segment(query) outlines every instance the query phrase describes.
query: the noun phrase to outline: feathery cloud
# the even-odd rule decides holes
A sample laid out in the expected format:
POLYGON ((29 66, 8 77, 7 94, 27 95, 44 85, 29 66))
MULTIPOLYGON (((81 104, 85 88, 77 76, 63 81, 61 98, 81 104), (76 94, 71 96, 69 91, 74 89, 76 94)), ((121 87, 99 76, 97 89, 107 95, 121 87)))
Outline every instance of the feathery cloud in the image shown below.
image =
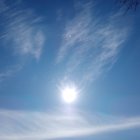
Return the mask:
POLYGON ((5 3, 5 1, 2 2, 2 9, 0 13, 3 21, 1 25, 5 28, 4 29, 2 37, 6 45, 13 48, 15 53, 19 55, 30 55, 37 59, 39 59, 39 58, 41 54, 45 39, 45 36, 42 30, 39 25, 41 20, 31 9, 27 9, 17 8, 20 7, 21 2, 16 3, 9 5, 5 3))
POLYGON ((99 114, 92 116, 85 115, 84 113, 67 114, 58 112, 54 114, 55 113, 36 112, 20 111, 0 110, 0 126, 1 124, 0 133, 0 140, 14 140, 19 139, 17 140, 24 139, 51 139, 67 137, 74 137, 86 135, 95 135, 107 132, 117 131, 135 128, 140 127, 140 117, 128 118, 123 118, 104 115, 99 114))
POLYGON ((0 3, 0 7, 1 25, 2 30, 0 36, 0 38, 1 44, 5 44, 1 47, 5 47, 8 51, 7 50, 8 53, 13 55, 18 56, 15 61, 16 64, 11 64, 12 66, 7 65, 9 67, 4 69, 6 70, 0 73, 0 81, 2 81, 16 72, 20 70, 23 66, 24 62, 18 61, 18 59, 23 58, 22 60, 27 57, 30 56, 38 60, 40 58, 45 41, 45 36, 42 29, 41 30, 42 26, 40 26, 41 22, 41 18, 36 15, 32 9, 23 9, 21 5, 22 5, 22 1, 17 0, 13 3, 9 4, 5 0, 1 0, 0 3))
POLYGON ((71 75, 75 72, 81 73, 82 77, 80 80, 81 82, 85 83, 88 81, 93 81, 104 71, 108 69, 112 66, 116 60, 119 52, 122 47, 122 45, 126 40, 129 33, 129 29, 125 27, 125 25, 120 21, 123 20, 119 16, 119 14, 111 14, 107 16, 102 15, 102 18, 98 17, 98 15, 95 15, 93 11, 96 7, 92 6, 92 5, 91 1, 90 3, 84 4, 84 6, 78 7, 78 9, 75 15, 72 20, 67 21, 63 36, 62 44, 61 44, 57 57, 57 63, 59 64, 65 60, 66 62, 66 75, 71 75))

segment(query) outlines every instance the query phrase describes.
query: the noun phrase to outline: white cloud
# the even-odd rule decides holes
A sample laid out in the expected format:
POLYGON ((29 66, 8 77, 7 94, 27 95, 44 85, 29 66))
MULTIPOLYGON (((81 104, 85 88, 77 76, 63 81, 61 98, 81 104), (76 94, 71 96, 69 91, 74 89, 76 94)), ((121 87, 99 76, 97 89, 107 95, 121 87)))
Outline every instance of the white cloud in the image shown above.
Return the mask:
POLYGON ((8 4, 5 0, 1 0, 0 3, 0 7, 1 25, 2 30, 0 36, 0 40, 1 42, 7 51, 9 53, 4 55, 14 54, 12 61, 13 60, 14 60, 16 55, 17 58, 14 63, 10 66, 8 65, 3 72, 1 70, 0 75, 0 82, 6 79, 7 79, 7 77, 11 76, 16 72, 20 70, 23 66, 24 61, 23 63, 22 61, 26 60, 27 57, 30 56, 38 60, 40 60, 39 59, 41 55, 45 40, 45 35, 40 24, 41 22, 41 17, 39 17, 34 13, 32 9, 23 9, 22 6, 22 1, 18 0, 15 0, 14 3, 8 4))
POLYGON ((57 58, 57 63, 59 64, 65 60, 66 62, 66 75, 70 75, 77 71, 82 75, 80 78, 81 83, 87 83, 87 81, 93 81, 104 71, 110 68, 112 65, 116 60, 119 52, 122 47, 122 44, 126 41, 129 31, 129 30, 122 22, 122 18, 118 16, 120 15, 118 13, 109 15, 108 16, 102 15, 102 19, 99 15, 95 15, 93 10, 98 7, 93 8, 92 3, 87 3, 80 6, 82 7, 78 7, 78 9, 76 13, 74 18, 71 20, 67 21, 66 26, 64 31, 62 43, 59 50, 57 58))
POLYGON ((17 140, 26 139, 51 139, 67 137, 74 137, 86 135, 95 135, 107 132, 117 131, 135 128, 140 127, 140 117, 128 118, 123 118, 104 115, 98 114, 93 116, 89 116, 81 113, 70 114, 62 113, 63 112, 52 113, 38 112, 20 111, 0 110, 0 140, 14 140, 19 139, 17 140))
POLYGON ((3 38, 6 43, 7 46, 13 48, 15 53, 19 55, 23 56, 27 55, 32 56, 38 60, 41 54, 45 39, 45 36, 42 30, 39 25, 41 20, 41 18, 40 18, 34 14, 33 10, 29 9, 27 9, 17 8, 20 6, 21 2, 17 2, 17 4, 15 3, 14 5, 16 8, 13 7, 13 5, 6 5, 4 1, 3 2, 3 9, 5 9, 6 10, 2 10, 1 14, 4 20, 2 24, 3 24, 4 27, 3 38))

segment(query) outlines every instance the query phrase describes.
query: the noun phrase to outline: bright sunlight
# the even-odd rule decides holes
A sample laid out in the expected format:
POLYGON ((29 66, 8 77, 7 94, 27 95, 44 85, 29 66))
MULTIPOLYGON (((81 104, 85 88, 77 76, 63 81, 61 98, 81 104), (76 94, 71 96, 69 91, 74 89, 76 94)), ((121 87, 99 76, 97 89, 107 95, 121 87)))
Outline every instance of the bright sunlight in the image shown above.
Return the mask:
POLYGON ((62 91, 62 96, 63 100, 67 103, 71 103, 75 101, 77 99, 77 95, 78 93, 75 87, 65 87, 62 91))

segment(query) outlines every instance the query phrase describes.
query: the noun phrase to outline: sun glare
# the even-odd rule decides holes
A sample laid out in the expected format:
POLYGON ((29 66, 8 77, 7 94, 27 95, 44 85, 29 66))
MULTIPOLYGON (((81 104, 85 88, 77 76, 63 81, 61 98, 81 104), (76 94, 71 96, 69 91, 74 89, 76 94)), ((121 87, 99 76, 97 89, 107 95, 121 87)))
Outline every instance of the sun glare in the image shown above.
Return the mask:
POLYGON ((62 91, 62 96, 63 100, 67 103, 71 103, 75 101, 77 97, 77 92, 75 88, 73 87, 65 87, 62 91))

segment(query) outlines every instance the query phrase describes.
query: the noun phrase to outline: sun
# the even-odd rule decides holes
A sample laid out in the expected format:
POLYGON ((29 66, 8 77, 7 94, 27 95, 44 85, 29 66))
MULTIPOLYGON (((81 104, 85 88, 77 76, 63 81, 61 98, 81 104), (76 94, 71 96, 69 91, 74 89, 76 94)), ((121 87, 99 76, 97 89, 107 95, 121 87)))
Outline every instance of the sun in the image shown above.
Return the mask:
POLYGON ((62 98, 66 103, 70 103, 74 102, 77 98, 77 96, 78 92, 77 92, 76 88, 72 87, 65 87, 62 91, 62 98))

